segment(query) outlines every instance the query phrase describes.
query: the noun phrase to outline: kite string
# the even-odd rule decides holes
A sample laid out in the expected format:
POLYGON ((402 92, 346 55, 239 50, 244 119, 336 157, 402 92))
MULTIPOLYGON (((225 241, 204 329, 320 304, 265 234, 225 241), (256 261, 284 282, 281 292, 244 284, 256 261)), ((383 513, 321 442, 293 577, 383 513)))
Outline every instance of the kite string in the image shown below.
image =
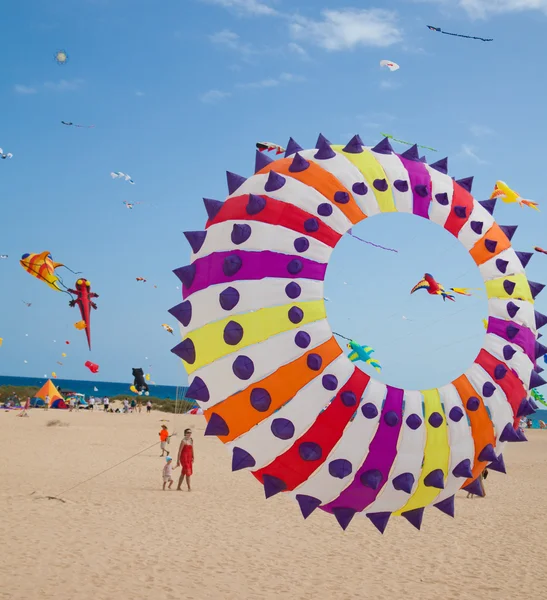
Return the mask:
POLYGON ((349 341, 353 341, 349 338, 347 338, 347 337, 340 334, 334 331, 333 330, 333 334, 338 336, 349 341))
POLYGON ((371 242, 361 238, 357 236, 352 233, 348 234, 354 238, 365 243, 384 250, 393 252, 398 253, 398 250, 382 246, 371 242))

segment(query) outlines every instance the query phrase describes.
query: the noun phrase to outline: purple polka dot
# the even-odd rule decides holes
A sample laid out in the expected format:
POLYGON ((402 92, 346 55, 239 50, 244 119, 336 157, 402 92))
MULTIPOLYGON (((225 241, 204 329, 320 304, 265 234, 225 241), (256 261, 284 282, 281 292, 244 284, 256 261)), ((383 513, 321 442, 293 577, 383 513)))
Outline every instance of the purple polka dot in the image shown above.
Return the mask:
POLYGON ((317 219, 315 218, 309 218, 304 222, 304 226, 305 230, 309 233, 316 232, 319 228, 319 224, 317 219))
POLYGON ((244 332, 242 326, 238 323, 234 321, 230 321, 225 327, 223 335, 224 340, 226 344, 231 345, 236 345, 240 343, 243 337, 244 332))
POLYGON ((237 255, 230 255, 225 258, 223 264, 223 271, 225 276, 229 277, 235 275, 240 269, 242 265, 242 259, 237 255))
POLYGON ((422 420, 419 415, 415 414, 411 414, 406 420, 406 424, 413 430, 417 430, 422 424, 422 420))
POLYGON ((344 405, 344 406, 348 407, 355 406, 357 403, 357 399, 355 395, 352 391, 344 391, 341 395, 341 400, 344 405))
POLYGON ((483 385, 482 392, 485 397, 491 397, 494 393, 496 389, 494 385, 490 382, 487 382, 483 385))
POLYGON ((271 430, 274 436, 280 439, 287 440, 293 437, 295 432, 295 428, 293 424, 290 420, 283 418, 277 418, 272 421, 271 426, 271 430))
POLYGON ((512 295, 516 286, 516 283, 510 280, 504 280, 503 285, 504 289, 507 293, 508 295, 512 295))
POLYGON ((292 275, 295 275, 302 271, 303 267, 303 262, 298 259, 293 259, 288 263, 287 267, 287 271, 292 275))
POLYGON ((393 184, 394 186, 398 191, 403 193, 408 191, 409 189, 409 185, 407 181, 397 179, 399 180, 395 180, 393 184))
POLYGON ((455 206, 454 209, 454 213, 457 217, 461 218, 465 218, 467 214, 466 207, 464 206, 455 206))
POLYGON ((316 461, 321 459, 322 455, 322 450, 319 444, 312 442, 302 442, 299 447, 299 454, 301 458, 305 461, 316 461))
POLYGON ((477 235, 481 235, 482 233, 483 227, 483 223, 478 221, 471 221, 470 226, 473 232, 477 234, 477 235))
POLYGON ((232 230, 231 236, 231 240, 235 245, 239 245, 243 243, 248 240, 252 232, 251 227, 247 224, 234 224, 232 230))
POLYGON ((508 371, 506 367, 503 365, 499 364, 495 367, 494 372, 494 378, 497 380, 503 379, 507 373, 508 371))
POLYGON ((506 306, 507 311, 510 317, 514 318, 517 313, 520 309, 521 308, 512 301, 509 301, 506 306))
POLYGON ((449 199, 447 193, 442 192, 444 193, 439 193, 435 195, 435 198, 437 202, 441 205, 445 206, 449 204, 449 199))
POLYGON ((333 211, 333 206, 329 203, 321 203, 318 207, 317 211, 320 216, 325 216, 323 217, 329 216, 331 215, 333 211))
POLYGON ((353 192, 358 195, 366 195, 368 191, 368 188, 364 182, 357 182, 353 184, 352 189, 353 192))
POLYGON ((427 196, 428 194, 428 189, 426 185, 419 184, 414 187, 414 190, 417 195, 423 198, 427 196))
POLYGON ((334 201, 339 204, 346 204, 349 202, 350 198, 348 193, 344 191, 337 191, 334 195, 334 201))
POLYGON ((322 363, 322 358, 319 354, 313 353, 312 353, 308 355, 307 360, 307 365, 311 370, 318 371, 321 369, 322 363))
POLYGON ((463 410, 459 407, 454 407, 450 410, 449 415, 450 419, 455 422, 459 422, 464 416, 464 414, 463 410))
POLYGON ((430 416, 428 420, 431 426, 435 428, 437 428, 441 426, 444 420, 441 414, 437 412, 433 412, 430 416))
POLYGON ((308 239, 304 237, 300 237, 294 240, 294 247, 296 251, 300 253, 304 252, 308 249, 310 244, 308 239))
POLYGON ((380 485, 382 481, 383 477, 382 473, 377 469, 372 469, 366 471, 361 474, 360 478, 361 484, 376 491, 380 485))
POLYGON ((301 322, 304 316, 303 310, 298 307, 294 306, 289 309, 288 314, 289 319, 293 324, 297 324, 301 322))
POLYGON ((468 410, 471 411, 477 411, 480 405, 480 400, 476 397, 470 397, 467 401, 466 405, 468 410))
POLYGON ((505 345, 503 349, 503 355, 505 360, 511 360, 515 354, 517 352, 516 351, 513 347, 509 345, 505 345))
POLYGON ((294 299, 298 298, 301 294, 301 287, 298 283, 294 282, 291 282, 286 285, 285 290, 286 295, 290 298, 294 299))
POLYGON ((246 209, 247 214, 252 215, 258 214, 265 208, 266 204, 266 200, 264 197, 253 194, 249 194, 249 200, 247 204, 246 209))
POLYGON ((485 245, 485 247, 489 252, 494 253, 496 249, 497 245, 497 241, 488 239, 486 239, 484 243, 485 245))
POLYGON ((271 402, 271 397, 269 393, 266 389, 262 388, 255 388, 251 391, 250 398, 250 402, 252 407, 256 410, 260 412, 265 412, 269 409, 271 402))
POLYGON ((384 420, 387 425, 391 427, 393 427, 397 425, 399 421, 399 417, 395 411, 388 411, 384 416, 384 420))
POLYGON ((224 310, 229 311, 233 309, 238 303, 240 299, 240 295, 236 288, 228 287, 219 294, 219 302, 221 306, 224 310))
POLYGON ((331 391, 335 390, 338 386, 338 382, 337 377, 331 374, 327 374, 322 377, 322 384, 325 389, 331 391))
POLYGON ((365 403, 361 408, 362 413, 365 418, 370 419, 375 418, 378 414, 378 410, 376 406, 372 403, 365 403))
POLYGON ((251 378, 254 372, 254 364, 252 360, 247 356, 241 355, 236 358, 232 366, 232 370, 237 377, 242 380, 247 380, 251 378))
POLYGON ((295 338, 295 342, 298 347, 303 348, 303 349, 308 347, 311 342, 311 338, 309 334, 307 332, 301 331, 296 334, 295 338))
POLYGON ((352 473, 352 466, 351 462, 345 459, 335 459, 329 463, 328 467, 330 476, 337 478, 342 479, 348 476, 352 473))
POLYGON ((383 192, 387 191, 388 187, 388 183, 387 183, 386 179, 375 179, 373 183, 374 186, 378 191, 383 192))
POLYGON ((507 270, 508 264, 509 266, 509 261, 498 258, 495 262, 497 268, 501 273, 505 274, 507 270))

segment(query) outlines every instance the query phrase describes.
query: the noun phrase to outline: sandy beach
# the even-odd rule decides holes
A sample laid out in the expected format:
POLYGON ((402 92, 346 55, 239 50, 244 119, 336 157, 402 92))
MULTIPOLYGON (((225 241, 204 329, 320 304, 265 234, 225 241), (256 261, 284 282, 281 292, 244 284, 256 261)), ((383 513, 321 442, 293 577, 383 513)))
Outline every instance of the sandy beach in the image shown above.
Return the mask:
MULTIPOLYGON (((547 523, 545 515, 547 492, 547 435, 541 431, 528 432, 529 443, 512 445, 505 454, 508 475, 491 472, 486 482, 487 498, 468 500, 462 492, 457 495, 455 520, 432 508, 426 512, 421 532, 414 529, 406 520, 393 518, 382 537, 367 519, 356 517, 344 533, 333 517, 318 510, 305 522, 296 504, 282 494, 265 501, 262 487, 248 472, 230 473, 230 455, 216 438, 203 438, 205 420, 200 416, 177 416, 165 413, 119 414, 32 410, 29 418, 17 418, 15 412, 0 412, 0 540, 2 551, 1 599, 20 600, 204 599, 249 600, 266 599, 355 599, 394 600, 399 598, 485 600, 545 598, 547 581, 543 557, 547 549, 547 523), (193 492, 162 491, 160 444, 69 491, 65 491, 156 442, 162 419, 168 419, 169 430, 181 432, 187 425, 194 429, 196 456, 193 492), (64 425, 46 426, 56 418, 64 425), (60 495, 64 502, 45 497, 60 495)), ((175 455, 180 436, 171 440, 171 452, 175 455)))

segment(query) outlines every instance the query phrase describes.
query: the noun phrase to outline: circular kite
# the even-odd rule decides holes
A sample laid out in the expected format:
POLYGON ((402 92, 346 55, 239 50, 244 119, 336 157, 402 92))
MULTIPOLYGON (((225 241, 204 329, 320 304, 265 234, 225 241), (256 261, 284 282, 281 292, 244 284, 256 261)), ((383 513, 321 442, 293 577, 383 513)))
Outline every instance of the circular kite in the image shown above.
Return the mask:
POLYGON ((54 55, 55 60, 59 65, 63 65, 67 63, 68 59, 68 55, 66 51, 64 50, 58 50, 54 55))
POLYGON ((527 441, 518 426, 520 418, 535 411, 529 389, 544 384, 536 359, 547 351, 537 340, 537 329, 547 323, 547 317, 534 310, 534 299, 544 286, 527 280, 524 269, 533 254, 513 251, 510 241, 517 227, 497 225, 493 217, 496 199, 476 201, 471 194, 472 177, 456 181, 447 175, 447 158, 426 165, 415 144, 401 155, 394 152, 387 137, 374 147, 366 147, 357 135, 345 146, 332 144, 320 134, 315 150, 304 150, 291 138, 283 158, 275 161, 258 151, 254 175, 246 178, 227 172, 229 196, 225 202, 204 199, 208 219, 204 231, 185 232, 192 249, 191 263, 174 271, 183 283, 183 301, 169 311, 181 324, 183 341, 172 350, 183 361, 191 381, 186 396, 197 401, 208 422, 205 435, 215 435, 232 450, 232 470, 250 470, 263 485, 266 499, 283 492, 296 499, 305 518, 318 508, 332 514, 344 530, 356 515, 365 516, 383 533, 391 516, 403 516, 419 530, 425 508, 431 506, 454 517, 454 496, 460 488, 481 495, 480 476, 485 467, 505 473, 502 451, 507 442, 527 441), (346 357, 334 337, 326 317, 323 283, 330 255, 341 237, 360 221, 380 213, 397 211, 415 214, 439 224, 459 240, 472 256, 484 279, 489 302, 489 319, 484 345, 470 367, 460 376, 437 389, 410 391, 383 384, 368 376, 346 357))

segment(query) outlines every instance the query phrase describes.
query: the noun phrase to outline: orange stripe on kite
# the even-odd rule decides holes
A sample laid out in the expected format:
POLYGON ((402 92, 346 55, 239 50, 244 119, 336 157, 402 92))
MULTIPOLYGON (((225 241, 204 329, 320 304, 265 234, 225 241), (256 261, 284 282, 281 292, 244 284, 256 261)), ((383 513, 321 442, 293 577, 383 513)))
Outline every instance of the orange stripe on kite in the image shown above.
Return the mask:
POLYGON ((355 224, 368 217, 359 207, 350 191, 343 186, 335 176, 310 160, 309 167, 302 171, 296 172, 291 172, 289 168, 294 158, 286 158, 275 161, 267 165, 256 174, 265 174, 272 170, 278 173, 295 179, 313 188, 329 200, 342 211, 349 220, 355 224), (350 201, 344 204, 337 203, 334 199, 336 192, 344 192, 348 194, 350 201))
POLYGON ((476 264, 480 266, 486 262, 511 246, 511 242, 495 222, 492 226, 482 238, 476 242, 474 246, 470 251, 472 257, 476 264))
POLYGON ((204 411, 205 419, 209 421, 213 413, 217 414, 228 424, 229 432, 226 436, 218 435, 219 439, 224 443, 234 440, 268 417, 292 399, 301 388, 320 375, 322 371, 339 356, 343 353, 333 336, 328 341, 311 350, 292 362, 281 367, 269 376, 238 393, 229 397, 222 402, 204 411), (271 399, 271 403, 267 411, 261 412, 252 407, 250 399, 251 392, 256 388, 263 388, 269 392, 271 399), (317 372, 307 367, 307 356, 312 353, 320 355, 322 359, 321 369, 317 372))

